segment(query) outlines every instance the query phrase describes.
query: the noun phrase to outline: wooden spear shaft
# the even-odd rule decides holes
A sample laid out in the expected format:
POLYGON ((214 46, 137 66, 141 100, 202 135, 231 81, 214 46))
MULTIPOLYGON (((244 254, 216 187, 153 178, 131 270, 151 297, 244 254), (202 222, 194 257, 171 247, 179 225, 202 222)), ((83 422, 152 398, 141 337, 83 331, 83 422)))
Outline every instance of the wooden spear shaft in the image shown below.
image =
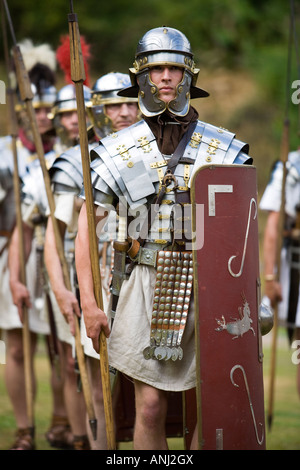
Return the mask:
MULTIPOLYGON (((5 60, 8 76, 7 100, 8 102, 8 133, 11 137, 12 141, 13 165, 14 166, 13 179, 16 215, 16 221, 18 232, 19 249, 20 271, 20 280, 25 286, 27 285, 26 274, 26 267, 24 241, 24 237, 21 207, 20 183, 18 167, 17 139, 18 133, 18 128, 14 101, 15 93, 10 85, 9 70, 10 72, 6 24, 4 14, 4 5, 2 2, 2 25, 4 45, 5 60)), ((23 304, 23 324, 22 333, 23 343, 24 365, 25 387, 26 404, 28 423, 33 437, 34 434, 34 397, 32 381, 31 345, 28 308, 23 304)))
MULTIPOLYGON (((294 31, 294 5, 292 0, 290 2, 290 21, 289 36, 288 53, 287 70, 286 93, 286 107, 281 146, 281 159, 283 166, 283 173, 281 193, 281 205, 278 229, 277 252, 277 281, 280 282, 281 262, 281 252, 282 248, 285 218, 285 192, 287 172, 286 163, 287 165, 289 150, 289 126, 288 109, 290 101, 290 74, 291 68, 292 46, 294 31)), ((276 362, 277 344, 278 322, 278 303, 277 301, 274 311, 274 319, 273 334, 271 348, 270 381, 269 387, 268 420, 269 429, 271 428, 273 419, 274 396, 275 388, 275 376, 276 362)))
MULTIPOLYGON (((95 214, 90 172, 90 163, 86 122, 85 104, 84 100, 83 85, 85 78, 85 72, 81 49, 79 29, 77 19, 77 15, 73 13, 72 4, 71 2, 71 14, 68 14, 70 42, 71 74, 71 78, 75 85, 76 91, 77 108, 79 124, 79 132, 84 185, 86 201, 88 228, 89 234, 90 256, 95 297, 99 308, 103 310, 102 288, 99 261, 99 257, 98 242, 96 234, 95 214)), ((107 446, 109 450, 114 450, 116 446, 115 441, 113 417, 112 400, 110 384, 109 366, 106 339, 104 334, 101 330, 100 337, 100 365, 106 425, 107 446)))
MULTIPOLYGON (((26 266, 24 242, 24 236, 21 209, 20 185, 18 169, 18 161, 16 140, 17 136, 16 131, 16 119, 14 113, 14 101, 12 93, 8 93, 8 97, 10 112, 10 120, 12 143, 14 167, 14 174, 13 178, 14 184, 14 189, 16 212, 16 220, 18 231, 20 270, 20 279, 23 285, 27 286, 26 271, 26 266)), ((23 340, 24 362, 25 385, 28 421, 29 426, 33 435, 34 425, 34 417, 33 404, 34 398, 32 382, 31 346, 31 342, 29 324, 29 313, 27 307, 23 304, 23 323, 22 334, 23 340)))
MULTIPOLYGON (((68 290, 72 290, 67 263, 65 259, 63 241, 59 229, 57 220, 55 217, 55 204, 53 194, 51 188, 51 183, 49 174, 46 165, 42 140, 37 125, 34 108, 32 102, 32 95, 29 80, 24 80, 24 75, 28 76, 24 66, 20 50, 17 45, 13 49, 14 61, 15 61, 18 79, 18 83, 26 84, 20 92, 22 99, 25 103, 33 134, 34 140, 42 171, 50 212, 54 232, 57 251, 61 263, 65 285, 68 290)), ((74 314, 75 328, 75 344, 83 391, 91 428, 95 440, 97 427, 95 414, 93 406, 92 397, 86 369, 84 354, 81 342, 81 337, 78 317, 74 314)))
MULTIPOLYGON (((20 92, 21 99, 25 104, 33 135, 36 150, 42 171, 53 227, 58 255, 60 260, 63 272, 64 280, 67 289, 72 290, 69 274, 68 267, 65 257, 63 243, 60 233, 57 221, 55 217, 55 206, 50 179, 46 165, 42 140, 37 125, 35 113, 32 102, 33 96, 30 82, 27 71, 24 65, 23 58, 20 49, 17 45, 12 25, 11 19, 6 0, 3 0, 14 43, 12 51, 16 70, 17 80, 20 92)), ((76 315, 74 315, 75 325, 75 344, 80 373, 82 384, 83 392, 91 429, 94 438, 96 441, 97 422, 94 410, 90 385, 88 379, 84 355, 80 337, 80 332, 79 321, 76 315)))
MULTIPOLYGON (((277 271, 276 276, 277 281, 280 282, 281 262, 281 255, 285 217, 285 197, 286 175, 286 164, 288 159, 289 147, 289 121, 287 118, 284 123, 281 151, 281 159, 283 166, 283 173, 281 193, 281 204, 279 220, 278 233, 276 260, 277 271)), ((278 317, 278 303, 277 301, 274 311, 274 323, 272 333, 272 335, 270 369, 269 397, 268 404, 267 420, 269 429, 271 429, 273 420, 274 397, 275 393, 276 358, 277 352, 278 317)))

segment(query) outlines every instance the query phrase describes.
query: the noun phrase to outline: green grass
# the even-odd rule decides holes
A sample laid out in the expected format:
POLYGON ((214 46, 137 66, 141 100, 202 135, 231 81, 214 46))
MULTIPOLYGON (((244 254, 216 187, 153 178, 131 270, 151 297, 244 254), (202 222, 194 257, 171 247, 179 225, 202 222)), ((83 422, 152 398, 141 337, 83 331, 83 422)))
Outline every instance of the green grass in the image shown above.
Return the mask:
MULTIPOLYGON (((270 430, 267 429, 266 441, 268 450, 300 450, 300 406, 299 397, 297 391, 297 366, 293 364, 291 358, 293 350, 289 348, 287 337, 284 330, 279 329, 277 346, 276 363, 275 392, 274 398, 273 417, 272 426, 270 430)), ((266 414, 268 407, 269 385, 270 353, 269 344, 264 346, 264 373, 266 414)), ((269 343, 267 337, 265 342, 269 343)))
MULTIPOLYGON (((300 404, 296 386, 296 378, 297 366, 292 363, 291 358, 292 351, 288 345, 285 332, 279 328, 277 352, 275 388, 273 415, 273 422, 271 430, 266 429, 267 450, 300 450, 300 404)), ((38 381, 38 392, 35 406, 36 440, 38 450, 47 450, 52 449, 46 440, 44 435, 49 426, 51 415, 51 394, 49 384, 49 366, 44 344, 41 340, 35 362, 38 381)), ((14 440, 15 422, 10 401, 6 391, 4 377, 5 365, 0 364, 0 450, 8 449, 14 440)), ((265 400, 267 410, 269 387, 270 345, 271 332, 264 340, 264 366, 265 400)), ((170 450, 182 449, 182 439, 169 439, 170 450)), ((132 442, 119 444, 119 449, 132 449, 132 442)))
MULTIPOLYGON (((45 353, 45 345, 43 340, 41 340, 35 360, 35 368, 37 377, 38 385, 37 397, 34 409, 35 413, 36 441, 37 449, 46 450, 51 449, 44 435, 48 429, 51 419, 51 407, 52 401, 49 383, 49 363, 45 353)), ((6 365, 0 364, 0 450, 8 449, 14 441, 14 436, 16 428, 14 416, 11 403, 8 395, 6 389, 4 378, 5 369, 6 365)))

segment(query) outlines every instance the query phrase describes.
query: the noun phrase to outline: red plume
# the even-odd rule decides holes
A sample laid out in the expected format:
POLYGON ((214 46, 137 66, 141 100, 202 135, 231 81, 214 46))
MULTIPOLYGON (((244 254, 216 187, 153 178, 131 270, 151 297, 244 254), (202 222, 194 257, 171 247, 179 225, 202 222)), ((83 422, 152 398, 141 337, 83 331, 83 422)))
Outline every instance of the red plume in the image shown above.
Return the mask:
MULTIPOLYGON (((68 35, 64 35, 66 36, 61 36, 60 41, 60 45, 56 51, 56 58, 59 65, 61 69, 65 75, 65 81, 68 83, 73 83, 71 77, 70 49, 70 40, 68 35)), ((90 82, 89 73, 89 66, 88 61, 91 57, 90 50, 90 45, 86 42, 84 37, 82 35, 80 39, 85 71, 86 76, 86 80, 84 81, 84 85, 89 86, 90 82)))

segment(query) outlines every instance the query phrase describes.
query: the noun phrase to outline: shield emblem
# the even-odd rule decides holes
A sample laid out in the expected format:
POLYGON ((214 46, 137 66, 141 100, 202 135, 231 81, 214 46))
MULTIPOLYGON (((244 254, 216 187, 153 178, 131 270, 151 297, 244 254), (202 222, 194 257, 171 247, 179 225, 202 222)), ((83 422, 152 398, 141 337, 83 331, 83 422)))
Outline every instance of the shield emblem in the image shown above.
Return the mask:
POLYGON ((202 167, 196 172, 191 185, 192 219, 193 233, 197 235, 193 241, 195 248, 193 252, 194 270, 195 317, 197 364, 197 404, 199 449, 256 450, 265 448, 265 432, 262 346, 258 315, 260 300, 259 258, 258 237, 256 167, 243 165, 216 165, 202 167))

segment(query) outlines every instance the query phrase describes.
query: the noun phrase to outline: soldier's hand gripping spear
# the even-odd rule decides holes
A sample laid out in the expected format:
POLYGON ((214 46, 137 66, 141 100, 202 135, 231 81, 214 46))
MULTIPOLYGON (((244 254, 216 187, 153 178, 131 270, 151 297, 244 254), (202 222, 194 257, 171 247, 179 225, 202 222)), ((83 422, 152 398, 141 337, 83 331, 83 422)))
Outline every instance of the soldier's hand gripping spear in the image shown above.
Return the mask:
MULTIPOLYGON (((21 99, 25 104, 30 123, 36 149, 42 171, 54 233, 57 250, 62 267, 65 284, 68 290, 72 290, 71 285, 68 268, 64 253, 64 249, 57 221, 55 217, 55 204, 48 172, 44 156, 44 151, 41 137, 39 133, 32 101, 33 95, 28 74, 25 68, 21 52, 17 44, 10 15, 6 0, 3 0, 14 45, 12 49, 21 99)), ((75 344, 82 384, 83 392, 92 433, 96 441, 97 422, 94 411, 91 392, 87 374, 83 348, 81 343, 79 321, 75 315, 75 344)))
MULTIPOLYGON (((84 102, 83 85, 85 78, 85 73, 81 50, 79 27, 78 28, 77 16, 73 11, 73 2, 70 0, 70 8, 71 12, 68 16, 70 41, 71 77, 75 85, 79 126, 79 133, 82 163, 84 188, 85 190, 89 236, 90 256, 95 296, 99 308, 103 311, 103 305, 101 279, 99 263, 98 244, 96 233, 95 220, 94 205, 90 173, 90 162, 88 146, 88 140, 86 124, 86 115, 84 102)), ((105 334, 101 330, 100 337, 100 358, 101 374, 106 427, 107 445, 109 450, 115 449, 115 443, 113 417, 108 358, 105 334)))
MULTIPOLYGON (((18 231, 20 270, 20 279, 23 285, 27 286, 26 273, 26 268, 23 225, 21 210, 21 196, 20 181, 18 167, 17 140, 18 134, 17 118, 15 110, 15 94, 10 82, 12 69, 10 65, 8 47, 6 25, 4 11, 4 5, 2 2, 2 25, 4 48, 4 53, 8 79, 8 85, 6 90, 8 106, 8 125, 9 131, 8 133, 11 137, 14 169, 13 176, 16 216, 16 222, 18 231)), ((24 362, 25 390, 28 425, 34 438, 34 399, 32 379, 31 350, 31 342, 29 324, 29 314, 27 306, 23 303, 22 308, 22 320, 23 326, 22 331, 24 362)))

